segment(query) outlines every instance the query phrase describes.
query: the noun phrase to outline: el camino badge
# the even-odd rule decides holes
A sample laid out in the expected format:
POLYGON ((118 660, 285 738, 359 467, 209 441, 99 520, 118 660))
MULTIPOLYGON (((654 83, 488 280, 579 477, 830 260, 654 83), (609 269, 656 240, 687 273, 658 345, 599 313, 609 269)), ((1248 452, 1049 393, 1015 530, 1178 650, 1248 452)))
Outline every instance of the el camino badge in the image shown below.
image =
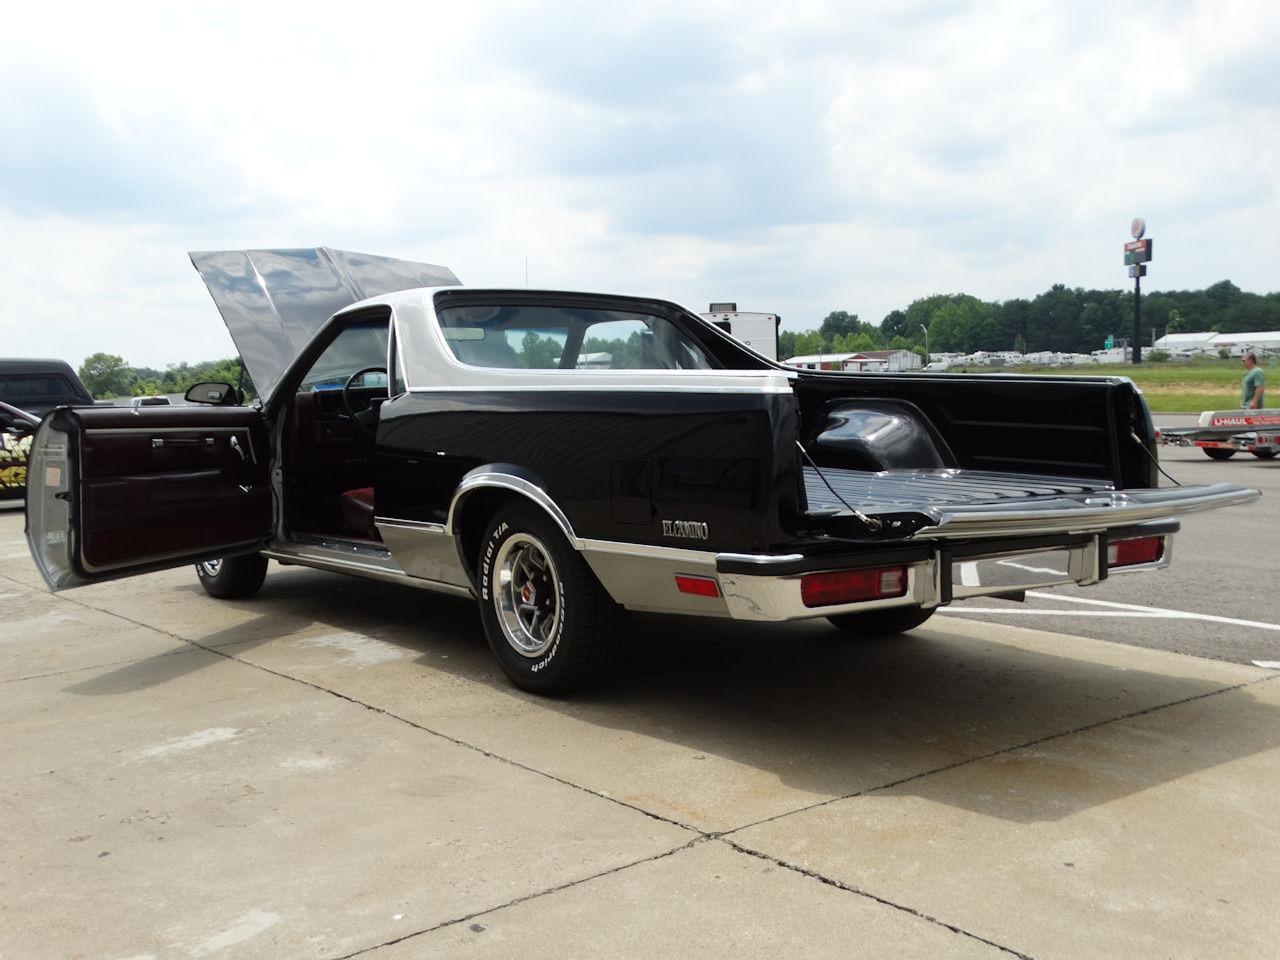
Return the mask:
POLYGON ((663 536, 677 538, 705 540, 709 539, 709 529, 708 524, 704 522, 683 520, 664 520, 661 521, 663 536))

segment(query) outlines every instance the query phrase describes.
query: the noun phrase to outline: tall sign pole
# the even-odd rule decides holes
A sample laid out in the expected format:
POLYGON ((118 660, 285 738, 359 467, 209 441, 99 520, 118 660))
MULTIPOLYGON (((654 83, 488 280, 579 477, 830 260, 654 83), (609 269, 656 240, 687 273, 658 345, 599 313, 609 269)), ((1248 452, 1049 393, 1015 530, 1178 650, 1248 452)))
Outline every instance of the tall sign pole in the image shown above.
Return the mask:
POLYGON ((1141 363, 1140 278, 1147 273, 1146 263, 1152 259, 1152 242, 1150 238, 1144 239, 1146 224, 1142 218, 1132 219, 1130 231, 1134 241, 1124 244, 1124 261, 1129 270, 1129 276, 1134 279, 1134 326, 1132 344, 1132 363, 1137 364, 1141 363))

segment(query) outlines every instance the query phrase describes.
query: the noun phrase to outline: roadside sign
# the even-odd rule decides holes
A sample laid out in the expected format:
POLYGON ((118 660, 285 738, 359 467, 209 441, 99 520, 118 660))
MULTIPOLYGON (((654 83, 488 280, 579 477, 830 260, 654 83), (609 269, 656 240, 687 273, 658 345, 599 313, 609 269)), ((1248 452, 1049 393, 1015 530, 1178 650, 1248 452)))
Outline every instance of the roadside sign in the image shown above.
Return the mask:
POLYGON ((1145 232, 1146 225, 1144 218, 1134 218, 1131 223, 1131 235, 1136 239, 1142 238, 1145 232))
POLYGON ((1129 242, 1124 244, 1124 264, 1129 265, 1140 264, 1152 260, 1153 246, 1152 238, 1129 242))
POLYGON ((1147 274, 1147 269, 1145 264, 1136 264, 1129 266, 1128 274, 1130 278, 1138 278, 1147 274))

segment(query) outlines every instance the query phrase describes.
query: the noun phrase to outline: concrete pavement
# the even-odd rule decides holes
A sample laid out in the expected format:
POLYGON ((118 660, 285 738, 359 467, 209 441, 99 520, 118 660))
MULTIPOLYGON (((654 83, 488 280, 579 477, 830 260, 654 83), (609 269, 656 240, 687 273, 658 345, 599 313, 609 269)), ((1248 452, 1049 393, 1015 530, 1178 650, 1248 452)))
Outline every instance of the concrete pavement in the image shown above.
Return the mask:
POLYGON ((1260 957, 1280 950, 1277 790, 1280 786, 1280 681, 1271 670, 948 616, 894 640, 854 643, 821 622, 782 627, 635 617, 621 675, 587 697, 545 701, 514 691, 491 662, 472 605, 385 585, 274 565, 258 598, 228 603, 205 598, 187 568, 48 596, 21 548, 19 515, 0 516, 0 722, 5 772, 0 798, 0 958, 477 957, 827 956, 1260 957))

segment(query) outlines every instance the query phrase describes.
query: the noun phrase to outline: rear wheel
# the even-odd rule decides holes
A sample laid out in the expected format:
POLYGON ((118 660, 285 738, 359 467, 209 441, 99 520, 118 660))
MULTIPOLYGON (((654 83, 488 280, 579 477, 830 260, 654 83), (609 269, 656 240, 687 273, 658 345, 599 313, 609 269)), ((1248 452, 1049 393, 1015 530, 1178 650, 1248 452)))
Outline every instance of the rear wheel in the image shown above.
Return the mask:
POLYGON ((1202 448, 1205 455, 1214 460, 1224 461, 1233 457, 1236 451, 1227 449, 1215 448, 1202 448))
POLYGON ((232 599, 253 595, 261 588, 267 569, 267 559, 258 553, 205 561, 196 565, 196 572, 201 585, 208 595, 221 599, 232 599))
POLYGON ((1260 459, 1269 460, 1276 457, 1277 451, 1272 448, 1267 449, 1256 449, 1252 451, 1254 456, 1260 459))
POLYGON ((889 636, 910 630, 921 625, 931 617, 936 610, 914 607, 896 607, 886 609, 836 615, 827 618, 832 625, 849 634, 868 637, 889 636))
POLYGON ((549 695, 563 694, 586 686, 606 675, 616 660, 624 623, 624 611, 609 596, 584 561, 545 514, 531 507, 511 506, 497 511, 482 540, 477 572, 481 617, 488 642, 504 672, 516 685, 528 691, 549 695))

